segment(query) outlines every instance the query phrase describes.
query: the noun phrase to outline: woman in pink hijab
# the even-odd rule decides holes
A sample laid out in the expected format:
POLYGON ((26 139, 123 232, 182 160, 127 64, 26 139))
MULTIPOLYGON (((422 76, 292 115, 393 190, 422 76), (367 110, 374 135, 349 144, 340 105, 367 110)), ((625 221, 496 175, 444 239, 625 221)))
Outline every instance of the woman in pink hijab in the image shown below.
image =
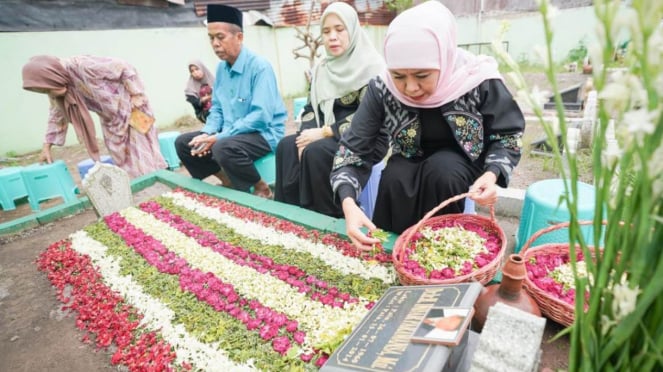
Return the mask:
MULTIPOLYGON (((472 200, 484 205, 495 203, 497 196, 496 185, 506 187, 521 154, 521 139, 525 125, 524 116, 503 82, 494 59, 484 56, 477 56, 456 47, 456 22, 450 11, 437 1, 429 1, 402 12, 389 26, 384 44, 384 54, 387 67, 381 75, 372 80, 348 130, 343 134, 334 160, 331 181, 336 199, 342 205, 348 236, 359 249, 370 249, 378 240, 367 236, 359 229, 365 227, 372 231, 377 228, 400 233, 420 220, 422 216, 446 199, 473 190, 472 200), (382 173, 372 222, 365 216, 356 202, 371 173, 372 167, 387 155, 390 146, 391 154, 382 173)), ((443 209, 440 213, 463 213, 464 204, 462 200, 443 209)))
POLYGON ((134 67, 122 60, 113 58, 90 56, 78 56, 64 59, 44 55, 32 57, 23 68, 23 89, 48 94, 51 101, 47 130, 42 151, 43 161, 52 162, 51 148, 53 144, 62 146, 65 142, 69 122, 72 124, 80 141, 85 145, 91 158, 96 161, 100 160, 94 123, 89 111, 93 111, 99 115, 104 142, 113 160, 114 164, 127 171, 131 177, 137 177, 167 167, 160 151, 156 127, 152 124, 154 120, 151 108, 145 95, 143 85, 134 67), (135 127, 130 126, 130 122, 134 123, 135 127))

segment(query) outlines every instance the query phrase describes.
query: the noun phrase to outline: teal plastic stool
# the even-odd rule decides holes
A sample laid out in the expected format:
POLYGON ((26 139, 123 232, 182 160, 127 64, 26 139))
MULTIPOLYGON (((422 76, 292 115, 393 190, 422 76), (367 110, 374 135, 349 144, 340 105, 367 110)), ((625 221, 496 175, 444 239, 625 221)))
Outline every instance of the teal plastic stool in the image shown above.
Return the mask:
MULTIPOLYGON (((88 172, 94 165, 95 164, 94 160, 90 159, 87 159, 82 161, 77 164, 78 169, 81 180, 83 180, 88 172)), ((107 164, 113 164, 112 158, 108 155, 104 155, 100 157, 101 162, 107 164)))
POLYGON ((71 175, 68 170, 66 165, 63 160, 58 160, 50 164, 34 164, 23 168, 21 172, 28 195, 30 206, 33 211, 40 211, 39 203, 46 200, 58 197, 63 198, 65 203, 77 200, 76 194, 78 190, 71 175))
POLYGON ((180 160, 176 153, 175 142, 176 138, 181 134, 177 131, 170 131, 168 132, 159 133, 158 137, 159 141, 160 151, 165 160, 170 170, 176 169, 180 167, 180 160))
MULTIPOLYGON (((534 233, 549 226, 570 220, 570 215, 565 202, 559 204, 560 196, 565 193, 564 183, 563 179, 550 179, 533 183, 527 188, 514 248, 514 253, 519 253, 522 247, 534 233)), ((593 186, 582 182, 578 182, 578 220, 592 220, 594 216, 595 198, 595 190, 593 186)), ((563 243, 569 241, 568 228, 563 228, 545 234, 538 238, 532 243, 531 247, 548 243, 563 243)), ((591 226, 582 226, 583 238, 591 245, 593 233, 591 226)))
POLYGON ((298 97, 300 98, 295 98, 293 101, 293 120, 297 120, 299 117, 307 102, 307 97, 298 97))
POLYGON ((16 209, 15 200, 22 198, 29 196, 28 195, 21 173, 22 167, 9 167, 0 169, 0 204, 3 210, 7 211, 16 209))
POLYGON ((273 186, 275 182, 276 175, 275 160, 275 153, 271 152, 253 162, 257 170, 261 177, 268 185, 273 186))

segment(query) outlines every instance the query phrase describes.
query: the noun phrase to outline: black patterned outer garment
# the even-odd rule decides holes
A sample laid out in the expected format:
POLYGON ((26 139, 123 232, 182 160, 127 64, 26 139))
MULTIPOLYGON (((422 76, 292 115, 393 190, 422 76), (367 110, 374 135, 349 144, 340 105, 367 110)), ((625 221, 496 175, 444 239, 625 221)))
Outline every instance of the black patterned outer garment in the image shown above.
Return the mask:
MULTIPOLYGON (((365 97, 353 118, 350 128, 342 135, 335 157, 330 180, 335 197, 340 201, 347 197, 357 200, 370 175, 372 166, 389 155, 387 165, 382 174, 372 222, 380 228, 398 233, 415 224, 429 211, 450 197, 466 192, 476 179, 488 170, 497 176, 497 185, 507 187, 513 170, 520 160, 523 134, 525 123, 522 112, 501 80, 495 79, 487 80, 461 97, 438 108, 422 109, 404 105, 391 94, 381 78, 377 77, 370 81, 365 97)), ((462 213, 464 204, 462 200, 443 209, 440 213, 462 213)))
MULTIPOLYGON (((310 101, 305 105, 300 129, 297 133, 283 138, 277 146, 276 155, 276 169, 275 200, 298 206, 334 217, 342 217, 343 214, 339 204, 335 203, 329 180, 333 161, 342 134, 348 129, 361 100, 365 96, 367 85, 358 90, 350 92, 334 100, 333 110, 335 122, 331 125, 333 137, 320 139, 308 145, 303 152, 300 160, 295 142, 297 136, 304 130, 317 127, 316 121, 310 101)), ((324 114, 319 110, 320 122, 324 122, 324 114)))

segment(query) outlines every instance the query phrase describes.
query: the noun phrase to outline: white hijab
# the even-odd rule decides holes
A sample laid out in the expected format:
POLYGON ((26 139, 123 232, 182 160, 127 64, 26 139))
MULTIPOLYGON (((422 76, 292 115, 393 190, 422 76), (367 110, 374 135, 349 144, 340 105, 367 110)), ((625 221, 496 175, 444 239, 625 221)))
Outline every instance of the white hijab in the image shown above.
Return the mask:
POLYGON ((312 75, 311 100, 318 126, 320 126, 320 120, 318 116, 318 106, 324 115, 324 125, 332 125, 335 121, 333 106, 334 100, 359 89, 367 84, 370 79, 378 75, 385 67, 383 59, 377 51, 360 25, 357 13, 349 4, 339 2, 328 5, 321 17, 321 28, 328 14, 336 14, 345 25, 349 35, 349 46, 342 55, 335 57, 329 54, 315 67, 312 75))

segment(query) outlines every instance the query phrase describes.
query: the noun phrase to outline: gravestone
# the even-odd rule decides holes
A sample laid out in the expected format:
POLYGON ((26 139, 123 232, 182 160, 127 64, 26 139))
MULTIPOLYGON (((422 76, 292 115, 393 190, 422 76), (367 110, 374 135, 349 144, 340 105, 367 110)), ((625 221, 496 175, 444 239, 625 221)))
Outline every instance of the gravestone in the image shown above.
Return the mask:
POLYGON ((598 117, 598 99, 596 90, 592 90, 588 92, 583 113, 583 117, 580 121, 581 141, 581 147, 588 148, 592 145, 592 139, 594 131, 594 127, 598 117))
MULTIPOLYGON (((578 111, 582 108, 582 99, 581 94, 582 84, 578 84, 563 90, 559 92, 561 96, 563 106, 565 110, 578 111)), ((551 96, 548 102, 544 103, 544 110, 550 110, 556 108, 555 97, 551 96)))
POLYGON ((411 342, 411 338, 425 315, 432 307, 472 307, 482 288, 479 282, 440 285, 393 286, 388 289, 355 329, 334 352, 320 370, 320 372, 343 372, 356 371, 389 372, 399 371, 424 372, 459 371, 466 353, 466 348, 470 342, 471 332, 465 332, 459 345, 454 347, 411 342))
POLYGON ((499 302, 489 308, 485 325, 479 338, 478 345, 472 356, 470 372, 533 372, 538 371, 541 351, 540 347, 546 322, 545 318, 539 317, 499 302))
POLYGON ((100 218, 126 208, 133 204, 130 182, 130 178, 127 172, 116 166, 103 163, 96 163, 89 171, 82 183, 82 187, 97 213, 100 218))

